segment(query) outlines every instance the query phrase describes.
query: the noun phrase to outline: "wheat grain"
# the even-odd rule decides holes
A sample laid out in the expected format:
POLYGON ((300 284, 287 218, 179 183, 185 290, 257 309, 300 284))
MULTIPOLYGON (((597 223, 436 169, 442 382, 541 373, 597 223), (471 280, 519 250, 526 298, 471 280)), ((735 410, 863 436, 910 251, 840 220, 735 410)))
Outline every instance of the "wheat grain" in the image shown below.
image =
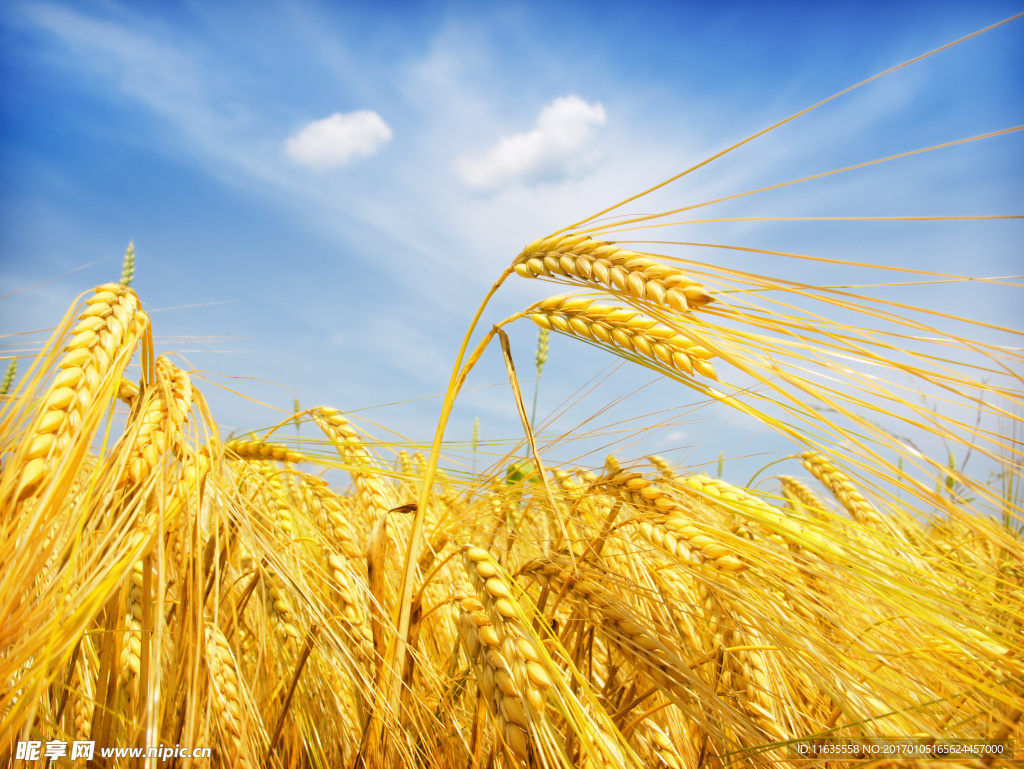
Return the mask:
POLYGON ((129 406, 132 406, 140 394, 140 389, 139 385, 126 378, 122 377, 118 389, 118 398, 129 406))

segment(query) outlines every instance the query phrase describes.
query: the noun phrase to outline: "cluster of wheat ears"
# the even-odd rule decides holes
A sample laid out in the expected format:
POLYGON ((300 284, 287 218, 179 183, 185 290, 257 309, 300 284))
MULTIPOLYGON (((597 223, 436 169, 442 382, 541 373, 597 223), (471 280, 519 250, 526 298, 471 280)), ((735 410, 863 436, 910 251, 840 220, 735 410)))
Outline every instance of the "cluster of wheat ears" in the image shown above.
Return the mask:
MULTIPOLYGON (((1024 542, 1021 537, 1020 352, 935 328, 951 316, 802 284, 626 248, 595 217, 525 247, 481 304, 457 359, 434 443, 421 453, 375 439, 334 408, 295 409, 305 437, 285 439, 277 429, 223 441, 192 376, 153 348, 150 319, 130 285, 133 267, 74 304, 16 387, 7 381, 0 418, 0 762, 11 760, 17 740, 92 740, 102 746, 213 746, 213 767, 712 767, 799 764, 797 746, 857 737, 1024 739, 1024 542), (780 432, 799 448, 773 489, 757 491, 675 468, 658 457, 591 468, 548 466, 526 415, 504 326, 523 318, 635 361, 780 432), (442 462, 445 423, 468 372, 497 336, 523 423, 526 472, 504 473, 514 454, 482 474, 457 473, 442 462), (471 353, 468 344, 491 295, 512 275, 566 284, 578 293, 549 298, 490 328, 471 353), (973 452, 1000 469, 997 484, 920 452, 876 418, 883 410, 903 428, 973 452), (930 408, 906 395, 908 378, 941 394, 941 407, 930 408), (326 468, 345 469, 351 486, 338 490, 321 477, 326 468)), ((873 755, 836 764, 925 765, 924 758, 873 755)), ((964 764, 1001 765, 1006 755, 957 759, 964 764)), ((648 224, 651 216, 616 221, 619 233, 648 224)))

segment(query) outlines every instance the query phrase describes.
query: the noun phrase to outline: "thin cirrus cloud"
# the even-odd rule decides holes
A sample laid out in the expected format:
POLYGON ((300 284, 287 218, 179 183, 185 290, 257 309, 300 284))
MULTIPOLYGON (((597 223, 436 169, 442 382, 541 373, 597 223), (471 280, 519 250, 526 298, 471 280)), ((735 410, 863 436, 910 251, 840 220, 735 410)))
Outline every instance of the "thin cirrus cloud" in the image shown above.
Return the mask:
POLYGON ((326 118, 309 123, 285 141, 285 152, 295 161, 312 168, 322 170, 345 165, 358 158, 372 155, 381 149, 392 137, 392 130, 376 111, 360 110, 348 114, 336 113, 326 118))
POLYGON ((590 104, 574 94, 556 99, 542 109, 535 128, 527 132, 504 137, 490 150, 480 155, 460 157, 456 162, 456 169, 466 185, 475 190, 492 192, 517 183, 526 185, 561 181, 584 173, 596 165, 600 155, 593 146, 600 128, 606 123, 605 110, 600 103, 590 104))

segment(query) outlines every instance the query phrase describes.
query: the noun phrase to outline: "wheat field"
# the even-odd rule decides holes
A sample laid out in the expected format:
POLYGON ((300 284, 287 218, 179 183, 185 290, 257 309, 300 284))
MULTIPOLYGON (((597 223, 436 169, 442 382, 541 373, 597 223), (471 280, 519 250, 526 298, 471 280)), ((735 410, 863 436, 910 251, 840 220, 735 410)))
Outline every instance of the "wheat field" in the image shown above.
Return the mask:
MULTIPOLYGON (((928 754, 925 749, 1024 739, 1024 510, 1022 506, 1022 362, 1018 331, 970 322, 970 308, 914 307, 845 289, 732 270, 677 254, 661 229, 683 211, 607 218, 614 207, 529 244, 510 262, 476 313, 455 361, 433 444, 419 451, 380 437, 331 405, 299 408, 279 425, 230 438, 221 433, 195 376, 153 342, 155 326, 132 287, 136 256, 130 247, 121 279, 82 294, 22 375, 6 378, 0 420, 0 762, 17 766, 16 743, 91 740, 99 746, 212 747, 212 758, 135 759, 141 765, 236 767, 457 767, 1008 766, 1009 753, 928 754), (553 331, 673 380, 680 391, 736 411, 789 441, 786 470, 756 488, 675 466, 661 457, 609 458, 602 468, 549 462, 520 384, 506 328, 515 323, 539 326, 538 379, 553 331), (444 430, 462 386, 485 349, 501 348, 524 437, 518 445, 489 454, 480 473, 454 460, 444 430), (508 279, 558 283, 551 296, 478 333, 489 300, 508 279), (981 458, 973 466, 954 460, 966 450, 981 458), (915 446, 947 446, 932 456, 915 446), (932 393, 937 409, 914 396, 932 393)), ((901 269, 894 281, 923 281, 937 274, 901 269)))

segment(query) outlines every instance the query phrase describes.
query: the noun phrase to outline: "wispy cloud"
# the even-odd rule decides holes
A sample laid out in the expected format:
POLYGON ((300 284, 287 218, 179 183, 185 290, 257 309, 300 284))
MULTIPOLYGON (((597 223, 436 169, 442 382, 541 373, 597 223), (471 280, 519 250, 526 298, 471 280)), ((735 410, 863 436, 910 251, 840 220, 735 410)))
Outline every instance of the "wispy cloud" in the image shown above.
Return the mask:
POLYGON ((392 130, 376 111, 361 110, 347 114, 336 113, 326 118, 309 123, 285 142, 286 153, 294 160, 309 167, 322 170, 345 165, 358 158, 375 154, 392 138, 392 130))
POLYGON ((605 110, 600 103, 590 104, 574 94, 556 99, 542 109, 535 128, 531 131, 504 137, 490 150, 482 155, 461 157, 457 160, 456 167, 464 183, 471 188, 483 191, 494 191, 516 183, 529 184, 560 181, 580 175, 594 167, 600 157, 593 144, 599 130, 606 122, 605 110))

